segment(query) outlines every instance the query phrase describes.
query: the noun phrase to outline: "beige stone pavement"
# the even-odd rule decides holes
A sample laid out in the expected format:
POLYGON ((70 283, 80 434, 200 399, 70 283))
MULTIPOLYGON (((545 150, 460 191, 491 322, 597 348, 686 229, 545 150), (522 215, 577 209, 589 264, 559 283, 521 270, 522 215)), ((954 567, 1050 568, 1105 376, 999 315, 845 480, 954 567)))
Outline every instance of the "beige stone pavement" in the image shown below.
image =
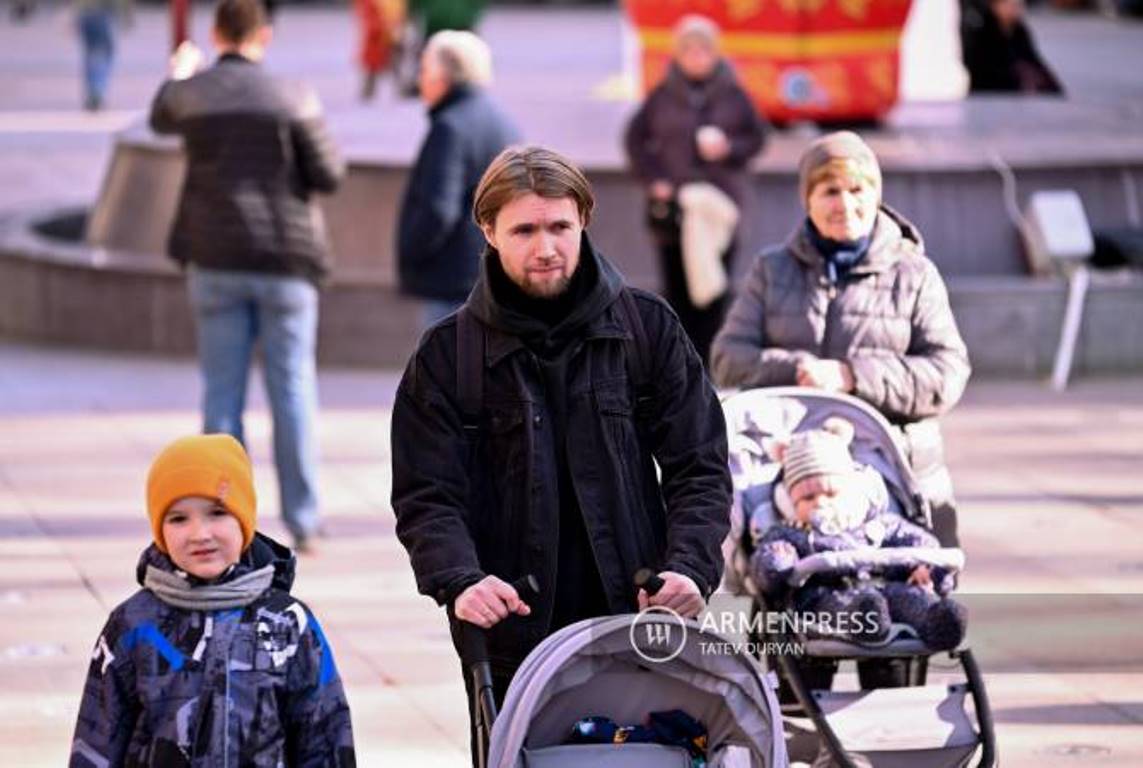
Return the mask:
MULTIPOLYGON (((947 421, 950 460, 962 502, 961 528, 970 563, 961 589, 973 612, 971 638, 984 663, 1005 766, 1143 766, 1143 441, 1143 378, 1079 382, 1065 395, 1054 395, 1037 382, 977 382, 947 421)), ((197 428, 198 378, 193 363, 0 344, 0 767, 38 768, 64 765, 88 654, 108 610, 134 590, 133 565, 147 539, 141 488, 149 459, 164 442, 197 428)), ((387 430, 395 372, 323 371, 320 428, 324 506, 331 535, 320 556, 301 561, 296 593, 314 607, 332 641, 350 696, 361 766, 464 766, 466 718, 460 679, 442 615, 428 599, 417 596, 404 554, 394 536, 389 497, 387 430)), ((254 385, 248 427, 263 503, 263 528, 273 535, 284 533, 274 517, 268 422, 258 386, 254 385)))

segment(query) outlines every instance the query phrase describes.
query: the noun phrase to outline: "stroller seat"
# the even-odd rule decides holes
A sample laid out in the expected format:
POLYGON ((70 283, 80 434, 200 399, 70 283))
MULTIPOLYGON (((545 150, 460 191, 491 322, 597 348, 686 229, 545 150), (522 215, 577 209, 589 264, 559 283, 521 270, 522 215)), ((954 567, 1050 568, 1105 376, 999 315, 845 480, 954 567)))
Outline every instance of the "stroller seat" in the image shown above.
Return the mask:
MULTIPOLYGON (((901 637, 887 643, 874 645, 853 642, 841 639, 811 639, 804 642, 802 646, 807 655, 819 658, 850 659, 893 658, 903 658, 919 656, 927 656, 937 653, 916 637, 901 637)), ((906 627, 905 625, 895 624, 894 629, 906 627)))
MULTIPOLYGON (((963 768, 978 754, 977 767, 996 765, 994 729, 983 680, 967 642, 948 652, 964 671, 964 683, 925 685, 928 658, 938 653, 924 643, 910 627, 894 623, 888 639, 876 644, 854 642, 847 638, 794 631, 780 632, 779 643, 758 646, 783 649, 763 658, 766 665, 777 670, 796 702, 795 711, 782 704, 793 759, 796 743, 809 736, 813 764, 883 768, 963 768), (803 664, 835 668, 838 661, 904 660, 909 674, 906 687, 841 692, 814 688, 815 672, 803 664), (965 704, 972 702, 972 717, 965 704)), ((877 410, 852 396, 796 387, 780 387, 739 392, 724 400, 734 491, 731 532, 724 549, 727 565, 723 589, 732 594, 751 597, 757 610, 787 610, 787 605, 769 605, 750 569, 755 540, 780 518, 773 492, 781 466, 769 453, 771 442, 804 430, 819 429, 828 418, 838 415, 853 424, 855 435, 850 447, 855 461, 876 471, 884 481, 895 513, 931 530, 930 513, 893 428, 877 410)), ((958 572, 964 567, 964 553, 954 548, 885 548, 824 552, 801 558, 786 582, 795 589, 816 575, 848 575, 863 580, 881 568, 923 564, 958 572)))

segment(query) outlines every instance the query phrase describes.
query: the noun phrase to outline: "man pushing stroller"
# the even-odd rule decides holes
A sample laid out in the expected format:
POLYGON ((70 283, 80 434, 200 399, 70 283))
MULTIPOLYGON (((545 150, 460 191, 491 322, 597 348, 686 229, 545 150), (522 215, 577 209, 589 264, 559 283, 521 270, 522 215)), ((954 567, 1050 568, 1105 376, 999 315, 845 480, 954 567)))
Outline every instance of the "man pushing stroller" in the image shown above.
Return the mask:
POLYGON ((564 157, 540 147, 508 148, 490 164, 474 195, 474 216, 487 241, 476 286, 463 307, 428 330, 407 367, 397 393, 392 420, 393 495, 397 534, 409 554, 420 591, 448 607, 455 626, 464 621, 487 629, 495 699, 502 700, 513 672, 544 637, 581 619, 629 612, 656 604, 693 618, 720 580, 723 564, 720 546, 728 530, 731 493, 724 417, 703 365, 674 314, 657 296, 631 288, 586 236, 594 202, 587 178, 564 157), (654 569, 665 583, 654 596, 635 589, 631 578, 641 567, 654 569), (532 574, 539 583, 539 596, 523 600, 511 583, 532 574))

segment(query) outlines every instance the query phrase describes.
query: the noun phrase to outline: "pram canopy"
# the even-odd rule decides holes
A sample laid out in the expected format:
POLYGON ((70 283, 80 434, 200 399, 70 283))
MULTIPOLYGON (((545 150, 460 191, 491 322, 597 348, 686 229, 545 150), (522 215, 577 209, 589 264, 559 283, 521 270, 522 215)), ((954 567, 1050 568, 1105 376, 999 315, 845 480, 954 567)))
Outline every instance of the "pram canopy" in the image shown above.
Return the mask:
POLYGON ((772 483, 780 468, 775 458, 769 454, 768 444, 771 439, 788 437, 796 432, 818 429, 830 417, 841 416, 854 425, 854 434, 851 450, 856 461, 870 466, 882 476, 907 517, 923 524, 929 524, 927 508, 895 430, 882 414, 865 402, 849 395, 799 387, 777 387, 748 390, 729 396, 722 403, 727 423, 731 469, 737 488, 772 483))
MULTIPOLYGON (((780 713, 771 679, 756 660, 745 654, 716 652, 725 641, 719 636, 702 630, 699 624, 668 614, 651 612, 586 620, 559 630, 534 649, 515 675, 491 734, 488 765, 497 768, 517 768, 530 765, 581 765, 598 763, 588 746, 561 746, 577 719, 597 714, 621 723, 641 723, 649 712, 680 708, 706 725, 711 767, 733 764, 755 768, 783 768, 788 765, 780 713), (669 658, 650 656, 641 645, 646 633, 662 637, 673 632, 677 644, 669 658)), ((617 761, 599 764, 630 766, 668 766, 663 752, 645 748, 653 745, 606 746, 597 752, 617 761)))

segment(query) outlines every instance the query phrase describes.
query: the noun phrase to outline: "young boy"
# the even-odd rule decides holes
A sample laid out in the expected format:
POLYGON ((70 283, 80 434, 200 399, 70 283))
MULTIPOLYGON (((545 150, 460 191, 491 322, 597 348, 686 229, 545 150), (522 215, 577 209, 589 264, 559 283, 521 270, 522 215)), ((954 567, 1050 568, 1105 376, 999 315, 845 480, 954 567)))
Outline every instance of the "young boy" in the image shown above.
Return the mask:
MULTIPOLYGON (((764 532, 751 559, 753 577, 768 596, 779 597, 786 592, 786 578, 799 559, 816 553, 864 548, 912 547, 939 548, 935 535, 889 510, 889 495, 882 478, 874 469, 854 463, 849 447, 855 429, 849 421, 835 417, 826 420, 821 429, 797 433, 787 442, 775 443, 769 450, 782 465, 781 484, 775 488, 776 505, 787 518, 764 532)), ((885 574, 885 583, 876 586, 860 579, 837 576, 814 576, 792 595, 792 607, 799 612, 832 615, 834 627, 848 624, 854 631, 840 633, 857 642, 880 642, 889 634, 891 621, 908 624, 932 650, 954 649, 964 638, 966 619, 964 608, 946 596, 953 586, 953 576, 942 569, 922 566, 885 574), (848 619, 861 615, 861 620, 841 622, 843 615, 848 619)))
POLYGON ((355 765, 350 713, 329 645, 313 613, 289 594, 296 560, 288 549, 255 530, 256 501, 250 460, 241 445, 227 434, 184 437, 166 447, 153 462, 147 481, 147 505, 154 541, 141 555, 135 575, 143 588, 112 612, 93 652, 71 751, 70 768, 102 768, 230 766, 234 768, 342 768, 355 765))

